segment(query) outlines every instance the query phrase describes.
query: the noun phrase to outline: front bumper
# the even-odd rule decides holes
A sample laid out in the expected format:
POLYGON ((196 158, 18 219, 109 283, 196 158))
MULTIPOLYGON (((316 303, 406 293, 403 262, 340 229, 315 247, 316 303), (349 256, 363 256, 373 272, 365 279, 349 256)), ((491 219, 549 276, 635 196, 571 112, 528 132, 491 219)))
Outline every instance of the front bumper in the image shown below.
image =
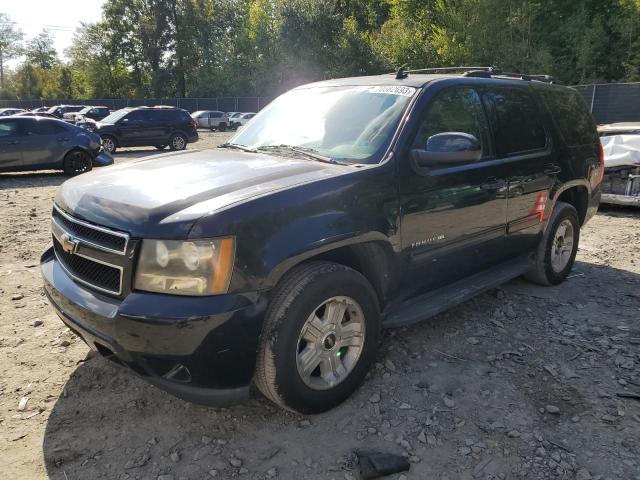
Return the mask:
POLYGON ((152 384, 176 396, 192 402, 216 406, 226 406, 237 403, 247 398, 255 364, 259 338, 266 302, 259 294, 232 294, 209 297, 186 297, 139 292, 132 292, 122 300, 97 293, 74 282, 61 267, 51 247, 41 257, 41 268, 45 291, 52 305, 64 323, 92 348, 108 359, 128 368, 152 384))
POLYGON ((93 156, 92 163, 94 167, 97 167, 113 165, 114 161, 113 157, 105 151, 102 150, 93 156))

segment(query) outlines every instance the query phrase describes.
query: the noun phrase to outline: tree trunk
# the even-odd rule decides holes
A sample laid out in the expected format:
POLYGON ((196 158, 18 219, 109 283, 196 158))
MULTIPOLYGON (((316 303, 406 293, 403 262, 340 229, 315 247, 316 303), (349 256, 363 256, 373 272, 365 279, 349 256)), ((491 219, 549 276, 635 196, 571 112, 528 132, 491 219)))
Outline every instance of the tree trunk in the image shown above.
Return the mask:
POLYGON ((4 63, 3 52, 1 48, 0 49, 0 89, 4 89, 4 63))

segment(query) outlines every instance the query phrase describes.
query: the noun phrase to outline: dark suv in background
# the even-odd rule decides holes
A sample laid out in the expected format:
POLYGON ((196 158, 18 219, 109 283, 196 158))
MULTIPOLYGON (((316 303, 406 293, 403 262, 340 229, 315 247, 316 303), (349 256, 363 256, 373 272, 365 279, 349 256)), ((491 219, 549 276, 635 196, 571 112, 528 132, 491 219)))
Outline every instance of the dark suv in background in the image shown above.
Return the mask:
POLYGON ((164 149, 167 145, 173 150, 184 150, 187 144, 198 141, 197 124, 187 111, 178 108, 156 107, 139 107, 137 108, 117 110, 95 124, 94 130, 102 139, 104 148, 107 152, 114 153, 118 147, 154 146, 159 149, 164 149))
POLYGON ((53 245, 40 259, 46 293, 62 320, 99 353, 182 398, 221 406, 246 398, 252 382, 272 401, 290 410, 307 413, 322 412, 342 402, 358 387, 375 359, 381 329, 411 325, 522 274, 537 284, 554 285, 564 281, 574 264, 581 227, 597 212, 603 174, 602 149, 590 112, 577 91, 528 76, 502 73, 488 69, 463 69, 463 75, 431 70, 324 81, 295 88, 272 102, 220 149, 182 153, 178 163, 172 154, 94 172, 65 182, 57 192, 53 212, 53 245))

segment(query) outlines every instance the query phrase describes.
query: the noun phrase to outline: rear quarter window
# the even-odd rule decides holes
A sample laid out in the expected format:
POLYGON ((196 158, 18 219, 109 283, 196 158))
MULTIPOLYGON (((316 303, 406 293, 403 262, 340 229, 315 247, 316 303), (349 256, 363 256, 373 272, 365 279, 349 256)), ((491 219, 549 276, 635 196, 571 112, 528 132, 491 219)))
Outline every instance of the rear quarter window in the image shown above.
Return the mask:
POLYGON ((568 88, 559 89, 541 88, 539 92, 545 104, 551 113, 562 137, 568 146, 573 146, 597 143, 598 137, 594 121, 581 95, 575 90, 568 88))

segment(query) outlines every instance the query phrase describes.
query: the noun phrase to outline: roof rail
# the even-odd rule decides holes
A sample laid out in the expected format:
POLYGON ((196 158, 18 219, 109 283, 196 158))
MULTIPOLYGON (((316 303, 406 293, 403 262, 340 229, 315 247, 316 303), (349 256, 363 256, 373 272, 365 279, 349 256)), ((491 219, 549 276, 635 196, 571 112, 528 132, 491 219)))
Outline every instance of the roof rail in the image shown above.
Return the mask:
POLYGON ((471 77, 490 78, 494 76, 518 79, 526 81, 540 81, 550 83, 554 83, 553 77, 545 74, 526 74, 502 71, 496 67, 488 66, 470 66, 442 67, 418 69, 408 69, 405 65, 396 72, 393 72, 397 79, 404 79, 410 74, 420 73, 424 74, 433 73, 450 73, 461 72, 464 76, 471 77))

